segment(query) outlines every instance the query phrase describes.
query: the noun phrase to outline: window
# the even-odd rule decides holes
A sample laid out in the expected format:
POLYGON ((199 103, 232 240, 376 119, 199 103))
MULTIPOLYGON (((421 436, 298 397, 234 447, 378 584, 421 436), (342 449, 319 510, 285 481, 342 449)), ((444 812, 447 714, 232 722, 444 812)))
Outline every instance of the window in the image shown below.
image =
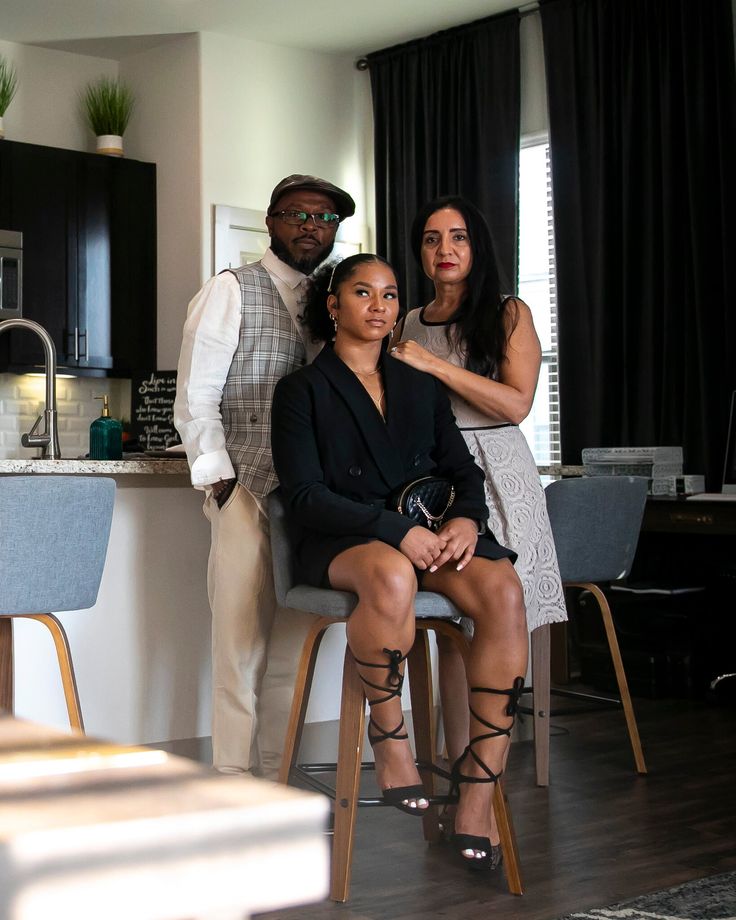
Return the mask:
POLYGON ((545 465, 561 463, 559 413, 555 256, 551 177, 548 140, 537 136, 521 142, 519 172, 519 271, 518 284, 519 296, 530 306, 542 349, 542 362, 536 395, 530 414, 520 427, 527 439, 537 464, 545 465))

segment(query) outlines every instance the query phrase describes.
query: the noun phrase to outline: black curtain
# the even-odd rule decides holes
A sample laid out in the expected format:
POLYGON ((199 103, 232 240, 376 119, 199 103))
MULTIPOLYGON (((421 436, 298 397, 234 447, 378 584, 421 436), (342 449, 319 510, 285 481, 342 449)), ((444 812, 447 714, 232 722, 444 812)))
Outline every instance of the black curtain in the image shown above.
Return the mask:
POLYGON ((557 266, 562 462, 577 463, 585 446, 684 445, 686 471, 706 474, 709 489, 720 489, 730 391, 736 387, 736 323, 735 318, 736 227, 734 103, 736 96, 731 0, 541 0, 549 103, 557 266))
POLYGON ((391 261, 399 274, 405 306, 412 307, 425 302, 429 289, 410 252, 409 231, 418 207, 437 195, 461 194, 478 206, 490 224, 507 291, 516 290, 519 117, 519 16, 515 12, 482 20, 369 55, 374 117, 377 249, 391 261))

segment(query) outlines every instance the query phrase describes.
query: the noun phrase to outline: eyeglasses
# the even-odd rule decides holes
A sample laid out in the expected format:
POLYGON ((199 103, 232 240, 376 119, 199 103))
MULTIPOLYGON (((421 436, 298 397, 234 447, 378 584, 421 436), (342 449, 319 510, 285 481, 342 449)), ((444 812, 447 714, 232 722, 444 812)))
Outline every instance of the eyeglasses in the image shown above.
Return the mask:
POLYGON ((292 225, 300 225, 305 223, 310 217, 316 226, 322 228, 334 228, 339 224, 340 216, 334 213, 326 212, 313 213, 295 210, 282 210, 280 211, 272 212, 271 216, 278 217, 287 224, 292 225))

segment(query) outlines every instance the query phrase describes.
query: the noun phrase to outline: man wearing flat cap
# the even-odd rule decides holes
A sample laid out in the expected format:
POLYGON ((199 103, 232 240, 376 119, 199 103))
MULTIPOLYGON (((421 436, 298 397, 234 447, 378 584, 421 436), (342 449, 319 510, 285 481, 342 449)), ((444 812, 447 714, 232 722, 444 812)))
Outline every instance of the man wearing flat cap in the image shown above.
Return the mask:
POLYGON ((347 192, 315 176, 293 175, 281 180, 272 192, 266 222, 272 244, 259 262, 221 273, 210 279, 189 304, 179 363, 175 421, 189 460, 192 484, 205 492, 204 511, 211 524, 212 539, 208 569, 208 589, 213 618, 213 762, 223 773, 252 771, 274 779, 279 767, 300 650, 310 619, 309 615, 278 607, 274 598, 268 530, 264 497, 277 486, 270 451, 271 400, 277 380, 314 358, 315 348, 298 320, 310 273, 331 254, 339 221, 354 214, 356 204, 347 192))

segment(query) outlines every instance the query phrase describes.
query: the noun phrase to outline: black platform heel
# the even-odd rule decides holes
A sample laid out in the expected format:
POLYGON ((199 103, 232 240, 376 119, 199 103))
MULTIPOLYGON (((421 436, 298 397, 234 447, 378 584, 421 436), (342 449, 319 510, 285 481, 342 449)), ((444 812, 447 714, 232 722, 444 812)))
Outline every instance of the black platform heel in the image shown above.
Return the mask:
MULTIPOLYGON (((470 713, 479 722, 492 731, 474 737, 454 764, 451 771, 451 795, 456 794, 459 800, 460 784, 496 783, 504 771, 495 772, 473 751, 473 746, 488 739, 505 735, 510 737, 515 720, 519 699, 523 691, 524 677, 516 677, 513 683, 513 687, 507 690, 479 687, 470 687, 470 693, 485 693, 509 696, 509 701, 504 714, 513 718, 511 724, 506 728, 501 728, 481 717, 470 706, 470 713), (462 772, 462 764, 469 756, 486 776, 470 776, 462 772)), ((484 871, 496 869, 502 863, 502 853, 501 846, 491 844, 490 838, 461 833, 453 833, 451 840, 462 860, 471 871, 484 871), (473 850, 484 854, 479 857, 468 857, 463 854, 467 850, 473 850)))
MULTIPOLYGON (((366 668, 381 668, 390 670, 387 680, 388 686, 373 683, 359 674, 362 681, 371 688, 380 691, 385 691, 388 695, 368 702, 371 712, 368 729, 368 739, 372 747, 385 741, 408 739, 403 715, 399 724, 389 732, 384 730, 373 720, 373 707, 401 696, 404 679, 404 675, 399 670, 401 663, 407 658, 397 649, 392 650, 384 648, 383 652, 389 656, 389 664, 378 664, 365 662, 354 658, 357 665, 366 668)), ((430 801, 422 784, 401 787, 391 787, 381 790, 384 802, 410 815, 422 817, 428 809, 408 804, 410 799, 430 801)))

